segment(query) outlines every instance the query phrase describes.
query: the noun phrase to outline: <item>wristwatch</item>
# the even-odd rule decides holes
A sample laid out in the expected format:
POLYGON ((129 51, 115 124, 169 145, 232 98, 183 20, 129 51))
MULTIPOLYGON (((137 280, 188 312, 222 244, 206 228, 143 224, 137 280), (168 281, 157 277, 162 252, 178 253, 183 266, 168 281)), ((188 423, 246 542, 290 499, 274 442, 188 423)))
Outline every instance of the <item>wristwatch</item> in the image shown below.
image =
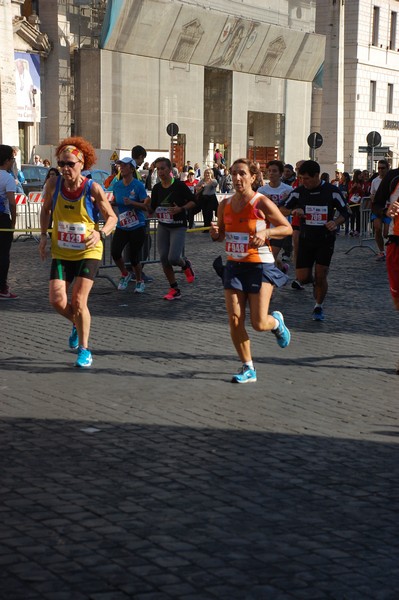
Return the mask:
POLYGON ((101 229, 100 234, 101 240, 104 242, 107 236, 107 234, 103 231, 101 229))

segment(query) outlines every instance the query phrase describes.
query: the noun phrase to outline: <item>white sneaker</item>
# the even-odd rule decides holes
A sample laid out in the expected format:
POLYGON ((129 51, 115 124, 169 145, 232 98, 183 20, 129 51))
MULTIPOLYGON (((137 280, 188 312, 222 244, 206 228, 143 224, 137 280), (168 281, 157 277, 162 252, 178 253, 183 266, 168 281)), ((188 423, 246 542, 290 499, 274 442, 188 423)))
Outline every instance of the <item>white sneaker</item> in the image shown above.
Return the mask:
POLYGON ((132 278, 132 274, 130 273, 128 273, 128 275, 124 277, 124 276, 121 277, 119 281, 118 287, 117 289, 122 291, 126 289, 128 285, 132 278))
POLYGON ((134 293, 143 293, 145 289, 145 285, 143 281, 139 281, 138 283, 137 281, 134 291, 134 293))

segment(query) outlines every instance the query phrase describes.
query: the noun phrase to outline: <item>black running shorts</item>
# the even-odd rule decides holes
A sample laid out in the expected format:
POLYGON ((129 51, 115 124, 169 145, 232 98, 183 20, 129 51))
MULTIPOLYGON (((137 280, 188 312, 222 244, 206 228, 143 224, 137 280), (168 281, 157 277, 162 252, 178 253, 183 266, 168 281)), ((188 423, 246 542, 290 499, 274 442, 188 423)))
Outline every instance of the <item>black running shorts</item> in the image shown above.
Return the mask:
POLYGON ((50 280, 62 280, 71 283, 75 277, 82 277, 94 281, 99 269, 101 260, 89 258, 75 261, 59 259, 53 259, 51 265, 50 280))
POLYGON ((334 252, 335 238, 319 240, 310 240, 302 238, 299 239, 298 252, 296 262, 296 269, 311 268, 315 264, 329 267, 334 252))

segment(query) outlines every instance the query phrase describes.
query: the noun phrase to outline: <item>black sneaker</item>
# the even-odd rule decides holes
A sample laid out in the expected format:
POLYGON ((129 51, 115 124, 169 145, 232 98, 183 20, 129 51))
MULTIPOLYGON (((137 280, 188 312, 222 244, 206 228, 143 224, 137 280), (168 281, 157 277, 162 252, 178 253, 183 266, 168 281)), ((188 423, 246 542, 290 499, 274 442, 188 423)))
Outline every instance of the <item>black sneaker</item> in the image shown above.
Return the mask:
POLYGON ((303 290, 305 289, 303 285, 297 280, 293 280, 291 284, 292 289, 299 290, 303 290))

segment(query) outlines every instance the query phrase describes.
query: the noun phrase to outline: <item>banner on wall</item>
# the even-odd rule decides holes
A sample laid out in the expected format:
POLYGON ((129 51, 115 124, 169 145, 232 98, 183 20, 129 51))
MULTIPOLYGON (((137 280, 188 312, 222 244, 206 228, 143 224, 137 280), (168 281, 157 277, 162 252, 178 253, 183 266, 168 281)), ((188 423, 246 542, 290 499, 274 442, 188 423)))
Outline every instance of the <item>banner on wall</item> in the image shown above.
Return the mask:
POLYGON ((15 65, 16 97, 18 121, 33 122, 40 121, 41 116, 40 105, 41 96, 40 89, 40 56, 36 54, 17 52, 14 53, 15 65))

